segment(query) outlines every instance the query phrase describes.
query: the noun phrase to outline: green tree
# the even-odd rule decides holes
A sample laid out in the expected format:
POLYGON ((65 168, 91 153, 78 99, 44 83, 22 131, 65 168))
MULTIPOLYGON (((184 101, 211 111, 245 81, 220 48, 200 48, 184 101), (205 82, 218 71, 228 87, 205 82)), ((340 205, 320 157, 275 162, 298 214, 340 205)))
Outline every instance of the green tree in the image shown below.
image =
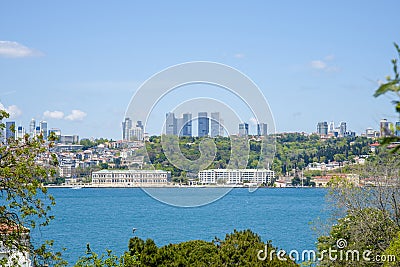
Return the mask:
MULTIPOLYGON (((388 153, 381 153, 379 156, 373 157, 360 170, 360 174, 369 179, 374 187, 358 187, 344 178, 333 178, 330 184, 328 199, 334 219, 333 224, 328 235, 321 236, 318 240, 318 250, 321 252, 330 248, 335 250, 336 242, 340 239, 344 239, 347 243, 346 250, 357 250, 361 253, 367 250, 371 251, 373 255, 381 255, 389 246, 400 230, 400 214, 399 210, 400 192, 400 182, 399 178, 400 168, 400 160, 397 155, 388 153)), ((381 266, 382 263, 363 261, 332 261, 326 258, 321 264, 323 266, 381 266)))
MULTIPOLYGON (((129 242, 129 255, 133 257, 137 256, 136 262, 140 262, 140 266, 216 266, 283 266, 299 266, 286 256, 284 260, 279 260, 275 255, 270 259, 270 252, 274 250, 278 252, 278 249, 273 247, 271 242, 263 243, 258 235, 249 230, 240 231, 234 230, 232 234, 227 234, 223 240, 216 238, 211 242, 199 240, 193 240, 176 244, 171 244, 158 248, 155 244, 153 240, 149 239, 145 241, 137 237, 131 238, 129 242), (261 250, 265 251, 267 247, 266 260, 260 260, 257 256, 261 250)), ((76 267, 86 266, 89 267, 97 267, 93 264, 95 258, 99 259, 97 255, 89 260, 92 263, 88 265, 76 265, 76 267)), ((111 265, 114 266, 136 266, 134 265, 124 264, 126 265, 111 265)), ((89 262, 85 257, 84 262, 89 262)), ((101 258, 103 262, 106 260, 101 258)))
MULTIPOLYGON (((42 266, 46 265, 57 266, 61 266, 65 265, 60 253, 53 253, 50 248, 54 242, 50 241, 38 246, 34 246, 32 242, 25 242, 30 229, 48 225, 53 218, 50 212, 51 206, 55 205, 55 201, 53 197, 47 193, 47 188, 43 186, 43 182, 54 177, 56 173, 54 166, 58 163, 55 155, 49 152, 53 142, 45 143, 41 135, 35 139, 26 135, 22 138, 15 139, 11 138, 0 144, 0 190, 2 200, 0 206, 0 240, 5 247, 10 250, 15 250, 29 253, 35 266, 42 266), (38 157, 47 164, 38 164, 38 157)), ((9 114, 3 110, 0 110, 0 122, 4 119, 8 118, 9 114)), ((0 132, 2 133, 5 127, 4 123, 0 123, 0 132)), ((49 139, 55 138, 51 135, 49 139)))
MULTIPOLYGON (((391 93, 394 94, 396 98, 393 102, 395 105, 395 109, 397 113, 400 113, 400 76, 398 63, 398 59, 394 58, 391 62, 393 66, 393 71, 394 75, 393 77, 389 76, 386 77, 386 82, 381 84, 374 94, 374 98, 385 94, 391 93)), ((394 142, 400 142, 400 136, 395 136, 392 132, 388 132, 386 136, 382 139, 383 144, 388 144, 394 142)), ((395 42, 394 45, 396 50, 399 58, 400 58, 400 48, 395 42)), ((392 151, 396 152, 400 149, 400 145, 396 144, 392 151)), ((395 130, 400 130, 399 128, 395 130)))
POLYGON ((383 255, 385 255, 387 260, 385 261, 384 265, 385 267, 394 266, 398 266, 398 262, 400 259, 400 232, 398 232, 395 238, 393 238, 391 242, 389 247, 384 251, 383 255))
POLYGON ((92 251, 89 244, 87 245, 86 255, 79 258, 77 262, 73 267, 126 267, 131 267, 140 266, 140 262, 138 259, 139 255, 135 255, 131 256, 128 252, 119 257, 114 254, 111 250, 107 250, 105 254, 99 255, 92 251))

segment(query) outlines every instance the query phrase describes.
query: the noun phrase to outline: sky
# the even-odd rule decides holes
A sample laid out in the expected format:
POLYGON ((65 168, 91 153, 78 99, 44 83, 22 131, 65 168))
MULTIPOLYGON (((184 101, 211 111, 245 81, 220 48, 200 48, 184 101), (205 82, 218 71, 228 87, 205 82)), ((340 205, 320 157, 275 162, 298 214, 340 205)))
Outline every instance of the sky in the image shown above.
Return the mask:
MULTIPOLYGON (((397 55, 392 42, 400 42, 400 21, 398 17, 399 0, 375 1, 310 1, 244 1, 237 3, 229 1, 21 1, 1 1, 0 16, 0 106, 11 114, 11 120, 28 128, 31 119, 46 120, 49 128, 60 128, 63 134, 77 134, 82 138, 100 137, 121 139, 121 123, 131 99, 142 83, 157 73, 171 66, 192 61, 209 61, 231 66, 249 77, 260 89, 269 105, 277 132, 297 131, 314 132, 319 121, 347 122, 348 129, 361 133, 368 127, 378 129, 379 119, 398 120, 391 102, 395 96, 382 96, 376 99, 372 96, 379 84, 392 70, 390 60, 397 55)), ((160 134, 158 126, 168 112, 185 98, 208 97, 209 92, 221 100, 229 99, 215 87, 204 84, 202 88, 182 90, 160 101, 154 110, 156 114, 145 130, 151 134, 160 134)), ((251 131, 255 131, 252 115, 238 109, 243 121, 249 122, 251 131)), ((132 120, 146 120, 139 115, 132 120)))

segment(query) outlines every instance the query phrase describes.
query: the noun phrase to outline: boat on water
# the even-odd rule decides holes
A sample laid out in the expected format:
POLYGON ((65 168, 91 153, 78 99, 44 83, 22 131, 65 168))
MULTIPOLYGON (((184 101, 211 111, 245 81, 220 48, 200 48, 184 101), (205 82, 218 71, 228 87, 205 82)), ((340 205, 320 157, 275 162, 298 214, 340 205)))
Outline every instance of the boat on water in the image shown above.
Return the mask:
POLYGON ((80 186, 75 186, 70 189, 76 190, 81 189, 83 188, 80 186))

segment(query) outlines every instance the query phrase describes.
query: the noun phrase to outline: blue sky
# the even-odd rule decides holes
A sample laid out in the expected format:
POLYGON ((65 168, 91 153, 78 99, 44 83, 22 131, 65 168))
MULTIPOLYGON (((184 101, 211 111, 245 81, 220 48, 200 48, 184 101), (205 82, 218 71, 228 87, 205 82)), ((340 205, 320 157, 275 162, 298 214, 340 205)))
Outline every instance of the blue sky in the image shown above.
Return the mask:
MULTIPOLYGON (((28 128, 31 118, 48 120, 49 128, 60 128, 63 134, 78 134, 82 137, 96 137, 121 138, 121 123, 130 100, 137 88, 152 75, 172 65, 190 61, 212 61, 229 65, 249 76, 260 88, 268 101, 274 117, 277 131, 315 131, 317 121, 347 121, 348 128, 359 133, 369 126, 377 129, 380 118, 396 120, 390 97, 373 98, 372 94, 382 79, 391 72, 390 60, 396 55, 392 43, 400 40, 399 0, 385 1, 268 1, 232 3, 228 1, 203 1, 199 2, 161 1, 2 1, 0 11, 0 104, 14 115, 12 119, 28 128)), ((149 133, 157 133, 155 129, 148 128, 149 133)), ((157 108, 163 114, 163 105, 157 108)), ((165 112, 170 111, 166 103, 165 112)))

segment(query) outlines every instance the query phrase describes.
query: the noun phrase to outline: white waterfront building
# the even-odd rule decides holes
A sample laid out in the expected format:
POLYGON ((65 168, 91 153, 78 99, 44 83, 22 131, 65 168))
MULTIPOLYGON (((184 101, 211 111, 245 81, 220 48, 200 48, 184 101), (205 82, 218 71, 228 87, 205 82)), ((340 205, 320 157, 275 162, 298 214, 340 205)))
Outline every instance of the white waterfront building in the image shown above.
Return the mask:
POLYGON ((0 261, 5 261, 5 266, 9 267, 10 266, 28 267, 32 267, 32 263, 30 259, 30 254, 28 250, 30 244, 29 229, 22 226, 16 227, 18 226, 11 226, 2 222, 0 225, 0 233, 3 237, 1 242, 0 240, 0 261), (15 239, 17 236, 21 239, 13 241, 19 243, 22 247, 22 249, 17 248, 15 244, 10 247, 9 248, 10 244, 4 246, 4 241, 7 240, 9 235, 15 236, 10 239, 15 239))
POLYGON ((92 185, 95 186, 127 187, 132 186, 159 186, 166 185, 171 179, 171 173, 167 171, 157 170, 102 170, 98 171, 92 172, 92 185))
POLYGON ((274 171, 265 169, 212 169, 208 170, 203 170, 198 173, 199 183, 204 184, 241 184, 246 183, 265 184, 271 183, 274 177, 274 171))

